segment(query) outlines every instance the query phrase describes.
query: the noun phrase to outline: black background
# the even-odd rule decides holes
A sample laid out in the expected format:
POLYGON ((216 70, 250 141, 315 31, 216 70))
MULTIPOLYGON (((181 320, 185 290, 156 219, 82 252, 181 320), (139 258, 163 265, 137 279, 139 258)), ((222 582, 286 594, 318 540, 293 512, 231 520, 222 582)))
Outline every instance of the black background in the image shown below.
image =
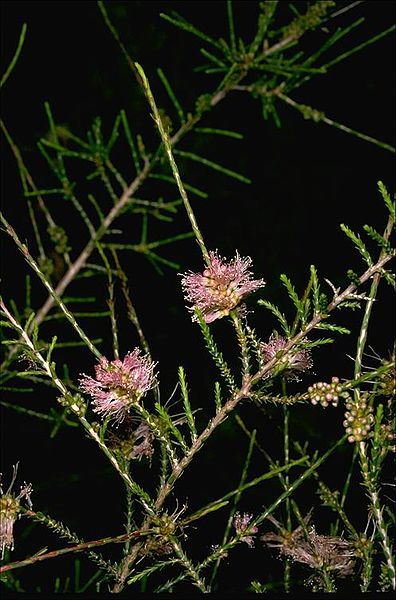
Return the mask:
MULTIPOLYGON (((357 231, 366 221, 382 231, 386 216, 375 184, 380 179, 393 190, 394 160, 392 153, 327 126, 306 121, 290 107, 278 106, 283 128, 263 120, 259 101, 235 91, 203 119, 202 125, 234 129, 244 135, 243 141, 188 135, 180 147, 203 155, 251 178, 250 186, 186 162, 179 163, 186 180, 209 193, 208 199, 191 199, 207 245, 230 258, 236 251, 253 258, 255 276, 265 278, 268 287, 258 295, 287 306, 286 295, 279 284, 279 273, 288 273, 301 293, 311 264, 316 264, 320 275, 344 286, 348 267, 361 271, 360 259, 337 225, 343 221, 357 231)), ((50 102, 55 119, 83 138, 95 115, 100 115, 108 133, 120 108, 125 108, 136 133, 141 132, 148 148, 153 148, 157 138, 144 98, 101 17, 95 2, 13 2, 2 4, 2 73, 11 59, 23 21, 28 25, 27 39, 17 66, 4 88, 2 112, 4 120, 40 188, 52 187, 55 183, 34 144, 49 132, 43 102, 50 102)), ((91 442, 75 429, 63 428, 53 440, 48 440, 48 425, 4 409, 2 418, 3 470, 6 482, 14 462, 21 460, 20 477, 34 483, 34 507, 65 522, 87 540, 122 532, 122 484, 91 442)), ((108 11, 129 52, 144 68, 159 104, 174 118, 168 99, 155 72, 157 67, 163 68, 185 110, 192 112, 197 95, 214 90, 217 78, 192 71, 202 60, 199 53, 202 43, 160 19, 159 13, 177 10, 208 34, 226 36, 226 10, 224 2, 116 2, 107 3, 108 11)), ((212 410, 211 390, 217 373, 204 352, 201 337, 185 310, 177 271, 165 268, 162 277, 139 255, 122 256, 138 314, 159 366, 163 401, 169 397, 175 384, 178 364, 185 365, 194 406, 203 408, 197 419, 202 421, 212 410)), ((297 101, 325 111, 326 116, 388 143, 394 142, 394 38, 390 35, 342 62, 290 95, 297 101)), ((230 419, 178 484, 177 495, 193 510, 237 486, 248 442, 230 419)), ((327 411, 295 406, 291 416, 291 436, 323 451, 342 433, 342 408, 327 411)), ((224 589, 242 589, 254 578, 264 581, 269 567, 274 578, 281 565, 265 550, 242 547, 231 555, 220 579, 224 589)), ((332 30, 363 15, 367 20, 337 47, 346 50, 394 23, 394 2, 365 2, 328 25, 332 30)), ((32 237, 16 165, 7 144, 3 142, 3 210, 23 241, 32 237)), ((304 389, 311 381, 352 375, 355 338, 351 336, 316 352, 314 373, 295 389, 304 389)), ((276 458, 281 454, 280 410, 271 408, 265 416, 247 404, 239 410, 250 427, 258 427, 260 443, 276 458)), ((394 328, 391 293, 387 289, 372 319, 370 344, 383 357, 392 347, 394 328)), ((27 268, 9 240, 3 240, 3 293, 22 304, 22 286, 27 268)), ((63 571, 72 574, 71 558, 48 561, 25 570, 22 580, 27 589, 53 589, 53 579, 63 571)), ((221 538, 226 513, 206 517, 205 527, 190 531, 193 558, 205 555, 221 538)), ((36 526, 23 530, 22 523, 17 525, 17 547, 11 558, 21 558, 45 546, 58 547, 59 541, 36 526)), ((162 255, 181 264, 181 271, 201 269, 199 250, 191 239, 166 247, 162 255)), ((277 481, 243 496, 240 509, 254 512, 274 500, 281 490, 277 481)), ((234 2, 238 35, 251 39, 258 9, 257 2, 234 2)), ((73 379, 83 371, 92 373, 93 363, 90 353, 80 349, 59 355, 59 361, 68 361, 73 379)), ((327 464, 325 480, 332 487, 341 486, 346 474, 338 469, 350 459, 350 446, 327 464)), ((173 224, 150 223, 150 232, 159 238, 189 230, 187 219, 182 210, 173 224)), ((17 402, 45 412, 55 401, 53 394, 43 387, 17 402)), ((75 227, 70 209, 60 206, 55 209, 78 251, 86 231, 75 227)), ((83 324, 90 337, 105 337, 103 352, 111 353, 110 325, 103 320, 83 324)), ((119 303, 121 354, 138 344, 135 333, 124 320, 119 303)), ((251 320, 264 340, 275 325, 268 314, 258 306, 251 320)), ((315 503, 315 483, 307 482, 296 494, 303 513, 315 503)), ((223 343, 226 357, 234 341, 223 319, 212 327, 223 343)), ((327 35, 319 30, 303 38, 302 49, 318 46, 327 35)), ((314 513, 319 529, 327 534, 329 511, 319 508, 314 513)), ((153 486, 146 462, 136 465, 137 480, 153 486)), ((338 323, 356 328, 360 314, 339 314, 338 323)), ((120 221, 135 240, 139 236, 140 221, 120 221)), ((248 477, 260 475, 267 466, 257 454, 248 477)), ((39 307, 46 296, 39 284, 33 290, 33 303, 39 307)), ((119 167, 128 179, 129 159, 119 154, 119 167)), ((91 283, 73 287, 74 294, 92 293, 91 283)), ((357 484, 352 500, 364 507, 364 498, 357 484)), ((364 512, 356 511, 356 527, 365 528, 364 512)), ((105 304, 106 288, 103 280, 95 291, 105 304)), ((84 560, 82 577, 87 579, 93 568, 84 560)), ((152 190, 176 198, 169 186, 152 190)), ((81 195, 88 190, 77 165, 81 195)), ((281 3, 280 16, 289 14, 286 1, 281 3)), ((70 339, 70 329, 60 328, 64 339, 70 339)), ((47 325, 45 336, 54 333, 54 325, 47 325)), ((105 551, 116 557, 117 547, 105 551)), ((172 499, 168 504, 170 511, 176 507, 172 499)))

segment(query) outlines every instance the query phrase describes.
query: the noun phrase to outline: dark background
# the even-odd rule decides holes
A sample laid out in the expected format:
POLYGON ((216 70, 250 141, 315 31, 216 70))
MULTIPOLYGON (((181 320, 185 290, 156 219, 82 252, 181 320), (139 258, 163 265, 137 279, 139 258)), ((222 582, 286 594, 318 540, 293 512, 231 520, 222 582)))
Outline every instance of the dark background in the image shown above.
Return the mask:
MULTIPOLYGON (((243 93, 232 93, 202 120, 201 125, 234 129, 245 135, 242 141, 191 134, 179 145, 242 173, 254 182, 249 186, 190 163, 179 162, 184 179, 209 193, 208 199, 190 199, 208 247, 230 258, 237 251, 253 258, 255 276, 264 278, 268 285, 259 295, 288 307, 286 296, 279 283, 279 273, 288 273, 301 293, 313 262, 321 275, 342 286, 346 283, 346 269, 363 270, 358 256, 338 226, 343 221, 356 230, 368 222, 382 231, 386 216, 375 184, 380 179, 393 191, 394 156, 389 152, 330 127, 304 120, 299 113, 284 105, 278 107, 282 123, 281 129, 262 117, 260 103, 243 93)), ((120 108, 125 108, 136 133, 141 133, 148 148, 154 148, 157 138, 144 98, 100 15, 95 2, 12 2, 2 3, 2 73, 12 57, 23 21, 29 26, 23 53, 3 92, 2 118, 20 149, 39 188, 53 187, 54 180, 34 145, 49 132, 43 102, 49 101, 56 121, 82 137, 99 114, 108 133, 120 108)), ((34 507, 63 521, 87 540, 122 532, 122 484, 91 442, 75 429, 64 428, 50 441, 46 423, 4 409, 2 418, 3 470, 6 483, 13 464, 20 459, 20 477, 34 483, 34 507)), ((226 11, 224 2, 116 2, 107 3, 109 14, 129 52, 144 68, 159 104, 174 118, 168 99, 155 72, 157 67, 163 68, 186 112, 193 111, 197 95, 214 90, 217 76, 192 72, 202 61, 198 50, 205 44, 163 21, 158 13, 176 10, 208 34, 227 36, 226 11)), ((194 406, 204 408, 196 417, 203 422, 212 411, 211 391, 217 374, 203 350, 203 342, 185 310, 177 272, 166 268, 160 277, 140 254, 122 255, 136 307, 160 371, 162 401, 166 400, 174 389, 178 364, 185 365, 194 406)), ((388 143, 394 143, 394 36, 387 36, 290 94, 293 99, 324 111, 328 117, 388 143)), ((247 446, 246 439, 230 419, 178 484, 177 495, 193 510, 237 486, 247 446)), ((342 408, 326 411, 296 406, 291 413, 291 436, 324 451, 342 432, 342 408)), ((367 19, 331 52, 341 52, 388 28, 394 21, 394 2, 365 2, 328 25, 331 30, 362 15, 367 19)), ((3 142, 3 211, 23 241, 32 237, 17 169, 7 144, 3 142)), ((254 552, 243 546, 229 557, 222 584, 236 590, 271 570, 275 579, 280 561, 267 562, 271 555, 260 547, 254 552)), ((305 389, 311 381, 353 374, 354 335, 315 352, 315 371, 294 389, 305 389)), ((269 408, 266 415, 245 404, 239 411, 250 427, 259 427, 259 442, 276 458, 281 451, 280 409, 269 408)), ((383 289, 383 302, 373 313, 370 344, 383 357, 392 349, 394 329, 391 293, 383 289)), ((3 239, 3 274, 5 301, 12 297, 22 306, 22 286, 27 268, 10 241, 3 239)), ((33 591, 38 584, 48 591, 59 573, 72 574, 72 560, 65 557, 28 568, 22 575, 22 584, 33 591)), ((21 558, 47 545, 51 548, 63 545, 39 526, 17 524, 17 547, 11 558, 21 558)), ((193 558, 208 553, 210 545, 220 541, 226 513, 206 517, 205 526, 190 531, 193 558)), ((163 248, 162 255, 181 264, 181 271, 201 269, 199 250, 192 239, 163 248)), ((237 34, 252 39, 258 8, 258 2, 234 2, 237 34)), ((241 510, 254 511, 274 500, 281 491, 278 482, 242 496, 241 510)), ((92 356, 80 349, 57 354, 57 360, 69 363, 71 376, 76 380, 80 372, 93 372, 92 356)), ((4 398, 43 411, 54 405, 55 396, 43 387, 29 396, 4 398)), ((348 447, 327 464, 324 479, 334 489, 343 484, 345 473, 339 474, 340 459, 346 466, 352 449, 348 447)), ((173 224, 149 223, 154 240, 188 230, 187 218, 181 209, 173 224)), ((58 216, 79 251, 85 231, 75 226, 71 212, 59 199, 58 216)), ((83 324, 90 337, 104 337, 103 353, 111 354, 110 324, 103 320, 83 324)), ((259 306, 250 318, 263 340, 268 337, 276 323, 259 306)), ((121 355, 139 343, 133 330, 124 320, 119 302, 121 355)), ((315 484, 308 482, 296 494, 303 514, 315 503, 315 484)), ((224 319, 212 327, 222 342, 226 357, 234 341, 224 319)), ((303 38, 301 48, 317 47, 327 35, 319 30, 303 38)), ((360 314, 339 314, 337 323, 352 327, 359 326, 360 314)), ((327 533, 329 512, 318 508, 314 513, 322 533, 327 533)), ((151 485, 146 462, 134 466, 138 481, 151 485)), ((139 235, 140 221, 119 221, 135 241, 139 235)), ((267 466, 257 453, 249 477, 261 474, 267 466)), ((46 296, 38 283, 33 289, 33 304, 39 307, 46 296)), ((177 194, 166 185, 151 189, 171 200, 177 194)), ((73 294, 92 293, 91 284, 73 284, 73 294)), ((129 159, 118 155, 120 169, 128 179, 129 159)), ((97 294, 105 303, 105 281, 95 281, 97 294)), ((82 197, 88 188, 77 165, 76 172, 82 197)), ((83 562, 83 580, 93 572, 88 560, 83 562)), ((355 514, 357 527, 365 528, 364 512, 355 514)), ((280 19, 289 14, 286 1, 280 5, 280 19)), ((364 499, 357 483, 356 501, 364 508, 364 499)), ((42 334, 51 335, 57 327, 47 324, 42 334)), ((71 338, 70 328, 60 328, 64 340, 71 338)), ((110 547, 104 552, 115 558, 119 549, 110 547)), ((171 513, 175 502, 168 502, 171 513)))

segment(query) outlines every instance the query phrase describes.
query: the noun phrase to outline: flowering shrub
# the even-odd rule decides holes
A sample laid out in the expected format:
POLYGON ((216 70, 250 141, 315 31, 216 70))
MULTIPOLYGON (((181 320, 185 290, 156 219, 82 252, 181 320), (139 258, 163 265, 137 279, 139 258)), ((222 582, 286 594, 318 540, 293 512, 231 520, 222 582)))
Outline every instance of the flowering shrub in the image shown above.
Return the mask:
MULTIPOLYGON (((212 110, 234 93, 245 93, 282 132, 283 107, 305 118, 304 127, 328 125, 338 134, 368 142, 379 155, 395 151, 392 146, 329 118, 324 112, 294 99, 294 91, 346 58, 390 34, 392 27, 339 49, 335 57, 326 54, 362 22, 344 22, 360 3, 311 2, 291 6, 269 0, 258 3, 221 3, 227 18, 228 34, 217 39, 174 12, 161 17, 171 25, 200 39, 203 61, 196 70, 218 78, 213 92, 195 97, 192 112, 185 111, 164 71, 156 71, 166 93, 166 109, 157 105, 162 94, 152 91, 152 74, 135 61, 121 33, 123 11, 142 3, 87 3, 88 11, 97 10, 133 75, 159 141, 153 141, 153 131, 135 132, 125 110, 119 111, 109 135, 98 117, 85 137, 56 122, 50 103, 44 105, 50 128, 37 145, 57 184, 36 184, 25 156, 4 122, 1 129, 18 167, 32 231, 30 239, 6 202, 1 219, 5 241, 18 249, 30 273, 16 301, 8 291, 0 300, 5 349, 1 380, 5 417, 14 410, 19 419, 36 419, 36 428, 5 427, 22 460, 18 474, 33 482, 13 492, 18 463, 8 488, 0 488, 1 582, 10 591, 68 592, 72 576, 75 593, 191 592, 285 592, 347 590, 351 597, 358 592, 396 590, 388 481, 394 442, 395 367, 387 302, 396 282, 391 269, 395 207, 386 185, 379 180, 376 201, 369 192, 373 222, 357 233, 344 223, 340 228, 361 257, 345 272, 325 279, 312 264, 306 282, 275 273, 275 254, 283 251, 293 266, 301 259, 291 239, 295 205, 309 223, 308 234, 295 237, 313 247, 315 235, 322 236, 326 214, 337 209, 301 211, 301 201, 284 208, 282 187, 263 201, 264 177, 260 182, 260 212, 249 211, 249 192, 239 205, 220 209, 197 184, 188 161, 244 185, 251 182, 245 175, 201 153, 203 148, 221 153, 216 144, 197 141, 194 135, 240 139, 232 124, 213 127, 212 110), (233 13, 253 9, 258 12, 256 31, 242 40, 233 13), (374 318, 382 318, 387 347, 377 352, 374 318), (30 471, 49 424, 50 434, 35 473, 30 471), (242 240, 228 225, 231 212, 246 230, 242 240), (64 554, 65 579, 50 570, 64 554), (149 266, 163 276, 163 288, 157 288, 149 266), (262 229, 255 245, 247 221, 262 229), (215 238, 213 246, 225 249, 208 252, 206 238, 215 238), (36 570, 44 576, 39 587, 30 574, 36 570), (353 346, 336 338, 350 334, 353 346), (254 262, 241 248, 250 245, 254 262), (184 218, 190 230, 177 229, 184 218)), ((27 29, 23 24, 17 50, 3 76, 2 85, 18 73, 27 29)), ((259 178, 270 152, 260 147, 259 178)), ((308 195, 312 166, 304 176, 308 195)), ((203 3, 189 3, 199 13, 203 3)))

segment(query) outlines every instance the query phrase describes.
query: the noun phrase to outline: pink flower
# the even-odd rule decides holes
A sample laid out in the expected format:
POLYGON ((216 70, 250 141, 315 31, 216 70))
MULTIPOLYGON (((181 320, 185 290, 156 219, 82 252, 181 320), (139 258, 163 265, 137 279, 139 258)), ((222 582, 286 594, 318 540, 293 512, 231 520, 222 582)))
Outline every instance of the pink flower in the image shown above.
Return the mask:
MULTIPOLYGON (((224 258, 220 257, 213 251, 209 253, 210 263, 202 273, 184 273, 182 280, 182 285, 185 299, 193 305, 190 309, 193 313, 196 307, 201 311, 206 322, 210 323, 219 318, 229 315, 230 311, 236 307, 245 296, 265 285, 264 279, 254 280, 249 269, 252 262, 250 257, 241 258, 237 252, 235 258, 227 263, 224 258)), ((194 314, 193 321, 198 320, 194 314)))
POLYGON ((156 377, 154 373, 155 363, 147 356, 140 356, 140 350, 136 348, 133 352, 127 354, 123 361, 117 359, 110 362, 103 356, 95 368, 96 379, 84 374, 80 381, 82 389, 91 396, 94 407, 94 411, 103 416, 110 416, 120 423, 131 407, 135 404, 151 389, 156 385, 156 377))
MULTIPOLYGON (((289 379, 299 379, 294 372, 303 372, 311 368, 313 363, 310 350, 306 349, 298 350, 292 349, 285 353, 281 357, 275 369, 275 373, 271 374, 277 374, 284 371, 289 379)), ((268 362, 282 352, 287 344, 287 340, 281 336, 273 335, 270 338, 268 343, 261 343, 261 349, 265 362, 268 362)))
MULTIPOLYGON (((313 525, 304 529, 308 532, 308 538, 304 530, 300 525, 293 531, 288 531, 272 516, 267 517, 276 527, 279 533, 269 532, 261 536, 261 540, 270 547, 278 548, 281 554, 293 560, 307 565, 311 568, 320 572, 324 567, 338 577, 345 577, 350 575, 353 571, 355 560, 355 551, 352 544, 348 541, 340 537, 321 535, 317 534, 313 525)), ((308 527, 310 519, 310 514, 303 519, 308 527)))
POLYGON ((22 486, 18 495, 11 494, 11 491, 17 475, 18 463, 13 468, 13 475, 10 484, 5 494, 0 484, 0 542, 1 558, 3 559, 5 550, 7 549, 11 551, 14 549, 13 527, 16 520, 20 515, 20 500, 25 497, 30 509, 31 507, 30 493, 32 492, 32 486, 26 483, 22 486))
POLYGON ((254 525, 252 528, 249 524, 253 516, 252 514, 245 513, 244 512, 242 516, 238 511, 235 515, 233 523, 235 530, 238 535, 242 534, 246 531, 249 531, 249 535, 241 537, 241 541, 247 543, 249 547, 253 547, 254 544, 253 535, 257 533, 258 529, 254 525))
POLYGON ((154 449, 152 445, 153 435, 150 429, 146 423, 142 422, 134 432, 135 439, 135 443, 131 455, 131 459, 136 459, 140 460, 143 456, 147 456, 150 460, 154 452, 154 449), (137 444, 138 439, 141 443, 137 444))
POLYGON ((141 420, 140 416, 134 415, 125 415, 122 424, 118 423, 117 429, 108 430, 108 435, 107 439, 109 446, 115 453, 120 454, 129 460, 136 459, 140 460, 144 456, 150 459, 154 452, 153 444, 154 436, 147 423, 141 420))

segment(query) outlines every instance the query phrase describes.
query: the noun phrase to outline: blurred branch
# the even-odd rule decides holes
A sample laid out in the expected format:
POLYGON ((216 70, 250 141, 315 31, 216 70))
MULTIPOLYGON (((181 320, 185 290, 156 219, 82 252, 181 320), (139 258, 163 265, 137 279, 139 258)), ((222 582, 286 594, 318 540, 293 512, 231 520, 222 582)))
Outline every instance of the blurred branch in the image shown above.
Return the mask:
POLYGON ((18 42, 17 48, 11 61, 3 76, 1 77, 0 84, 0 88, 3 86, 12 72, 17 62, 21 52, 24 43, 27 30, 27 26, 26 23, 23 23, 20 35, 18 42))
MULTIPOLYGON (((41 554, 35 555, 23 560, 10 563, 0 567, 0 574, 14 569, 31 565, 49 559, 58 557, 70 553, 74 553, 89 550, 93 548, 103 546, 112 543, 119 543, 136 538, 140 537, 141 533, 138 531, 130 533, 103 538, 102 539, 83 543, 77 545, 55 550, 41 554)), ((31 511, 25 511, 25 513, 28 517, 31 511)))

